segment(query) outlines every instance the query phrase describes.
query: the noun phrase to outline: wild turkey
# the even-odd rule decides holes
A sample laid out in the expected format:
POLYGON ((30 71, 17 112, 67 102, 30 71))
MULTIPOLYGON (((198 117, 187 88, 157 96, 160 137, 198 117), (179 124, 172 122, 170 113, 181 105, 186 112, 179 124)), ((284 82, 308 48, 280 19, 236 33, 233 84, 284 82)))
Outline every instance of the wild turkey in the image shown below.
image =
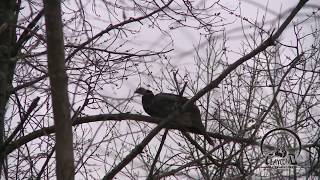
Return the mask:
MULTIPOLYGON (((169 115, 177 110, 177 108, 182 108, 183 104, 189 100, 185 97, 183 97, 173 94, 165 93, 161 93, 154 95, 152 91, 145 89, 140 87, 134 92, 142 95, 142 102, 143 108, 147 114, 148 114, 152 117, 165 118, 169 115)), ((170 128, 184 130, 190 132, 202 134, 206 130, 201 121, 201 117, 200 112, 197 106, 194 104, 190 106, 183 112, 172 122, 168 123, 167 128, 170 128)))

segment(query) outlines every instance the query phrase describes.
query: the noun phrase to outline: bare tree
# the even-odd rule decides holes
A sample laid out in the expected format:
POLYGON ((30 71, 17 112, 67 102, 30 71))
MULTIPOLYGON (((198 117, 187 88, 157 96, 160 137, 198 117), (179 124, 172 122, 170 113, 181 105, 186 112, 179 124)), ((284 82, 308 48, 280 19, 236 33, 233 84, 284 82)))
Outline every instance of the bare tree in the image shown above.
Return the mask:
MULTIPOLYGON (((241 4, 226 4, 221 1, 105 1, 62 1, 44 1, 55 5, 48 6, 37 1, 19 1, 9 0, 0 3, 0 110, 1 176, 5 179, 22 179, 26 178, 47 179, 67 177, 69 173, 77 179, 182 179, 241 179, 258 176, 275 177, 319 177, 318 153, 319 149, 318 97, 319 89, 318 77, 319 71, 319 6, 302 0, 293 8, 278 14, 267 7, 263 7, 265 14, 252 17, 245 17, 241 4), (205 133, 195 134, 175 129, 163 129, 181 112, 176 112, 164 119, 153 118, 142 114, 140 98, 132 93, 140 85, 156 92, 169 92, 191 98, 180 110, 196 102, 201 110, 205 133), (261 137, 273 128, 288 128, 300 137, 302 144, 300 164, 304 169, 295 168, 288 171, 263 172, 264 155, 260 151, 261 137), (195 49, 186 50, 177 48, 177 44, 183 44, 191 40, 195 49), (59 18, 54 18, 49 24, 51 11, 62 18, 63 32, 59 24, 59 18), (291 42, 285 41, 288 34, 294 35, 291 42), (267 19, 269 13, 277 15, 275 19, 267 19), (195 41, 189 31, 199 38, 195 41), (241 48, 233 49, 235 42, 241 48), (185 34, 184 39, 174 37, 185 34), (208 143, 208 135, 214 143, 208 143), (61 16, 58 10, 61 4, 61 16)), ((245 1, 258 8, 262 7, 255 2, 245 1)), ((298 149, 297 141, 290 149, 298 149)))

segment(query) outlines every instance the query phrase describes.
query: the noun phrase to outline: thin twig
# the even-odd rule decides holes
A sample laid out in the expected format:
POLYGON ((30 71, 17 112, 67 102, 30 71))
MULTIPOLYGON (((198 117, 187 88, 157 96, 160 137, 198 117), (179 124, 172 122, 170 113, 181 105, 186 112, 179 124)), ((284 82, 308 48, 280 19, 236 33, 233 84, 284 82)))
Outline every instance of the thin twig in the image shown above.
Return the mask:
POLYGON ((168 129, 166 129, 164 133, 159 147, 153 162, 150 169, 149 174, 146 180, 152 180, 152 178, 155 166, 157 162, 159 157, 164 144, 166 138, 168 133, 168 129))
POLYGON ((48 155, 44 163, 41 168, 41 169, 38 174, 36 179, 39 180, 40 180, 43 173, 44 173, 45 169, 49 162, 49 161, 54 153, 55 151, 55 145, 51 150, 51 151, 48 155))

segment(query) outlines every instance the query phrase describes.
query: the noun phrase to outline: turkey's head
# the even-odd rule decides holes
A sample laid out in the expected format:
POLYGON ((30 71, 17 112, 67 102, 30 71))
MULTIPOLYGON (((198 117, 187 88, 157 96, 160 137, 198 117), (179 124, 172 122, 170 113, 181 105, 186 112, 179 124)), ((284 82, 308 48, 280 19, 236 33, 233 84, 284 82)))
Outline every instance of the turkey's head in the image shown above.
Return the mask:
POLYGON ((136 89, 135 92, 135 93, 143 95, 153 95, 153 92, 149 90, 145 89, 141 87, 140 87, 136 89))

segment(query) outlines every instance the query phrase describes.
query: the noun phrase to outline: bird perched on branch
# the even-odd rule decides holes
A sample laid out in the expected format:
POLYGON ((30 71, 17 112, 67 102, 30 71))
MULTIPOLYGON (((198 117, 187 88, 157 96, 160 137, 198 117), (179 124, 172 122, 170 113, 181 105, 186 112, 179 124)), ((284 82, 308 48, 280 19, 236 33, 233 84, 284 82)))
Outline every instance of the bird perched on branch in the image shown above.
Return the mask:
MULTIPOLYGON (((183 104, 190 100, 185 97, 180 96, 173 94, 165 93, 161 93, 154 95, 152 91, 140 87, 134 92, 142 95, 142 102, 143 108, 147 114, 148 114, 152 117, 161 118, 165 118, 174 112, 179 108, 182 108, 183 104)), ((205 128, 202 123, 201 120, 200 110, 198 108, 195 104, 192 104, 174 120, 168 123, 167 128, 179 129, 182 130, 195 133, 202 134, 205 132, 205 128)))

